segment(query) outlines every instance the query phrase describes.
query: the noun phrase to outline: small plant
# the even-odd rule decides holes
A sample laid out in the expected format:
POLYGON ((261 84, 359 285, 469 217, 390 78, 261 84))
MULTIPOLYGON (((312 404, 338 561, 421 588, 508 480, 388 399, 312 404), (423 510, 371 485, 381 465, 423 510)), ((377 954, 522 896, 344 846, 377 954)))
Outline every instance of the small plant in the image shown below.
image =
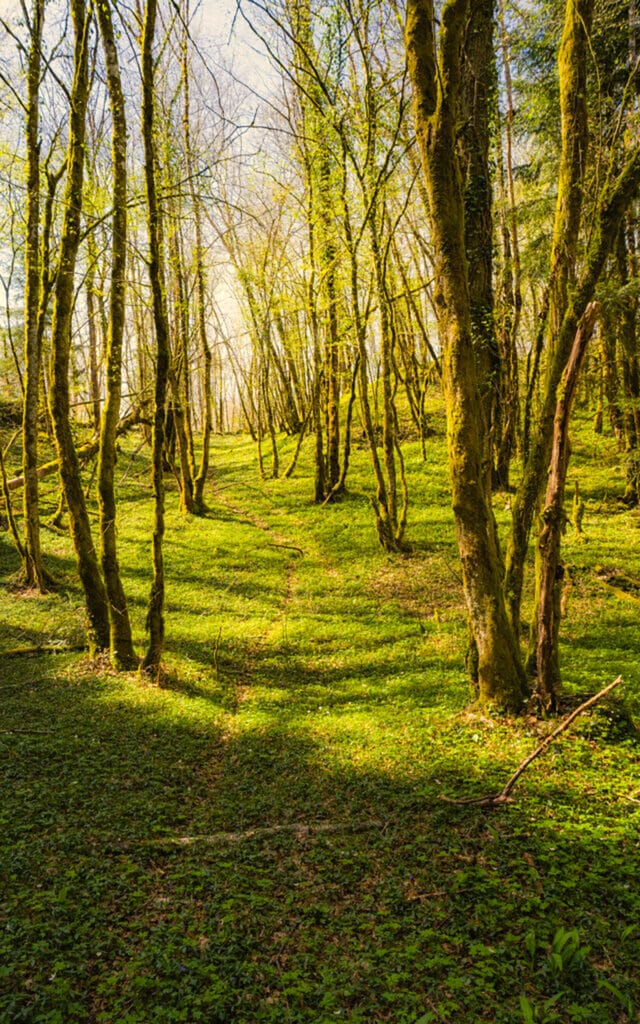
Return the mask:
POLYGON ((551 973, 556 978, 574 969, 582 966, 589 952, 589 947, 581 947, 579 934, 577 929, 566 930, 562 926, 555 931, 548 957, 548 961, 551 973))
POLYGON ((525 995, 520 995, 520 1007, 522 1018, 525 1024, 550 1024, 558 1020, 558 1013, 553 1009, 562 993, 558 993, 540 1005, 536 1007, 525 995))

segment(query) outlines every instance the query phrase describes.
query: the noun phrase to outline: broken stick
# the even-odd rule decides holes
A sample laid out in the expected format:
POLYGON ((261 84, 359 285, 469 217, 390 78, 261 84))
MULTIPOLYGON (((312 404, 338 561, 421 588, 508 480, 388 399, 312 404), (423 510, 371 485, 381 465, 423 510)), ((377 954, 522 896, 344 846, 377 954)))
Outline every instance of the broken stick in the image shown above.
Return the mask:
POLYGON ((511 792, 516 782, 530 764, 548 748, 551 744, 578 716, 601 700, 623 681, 622 676, 618 676, 613 682, 579 706, 560 723, 518 767, 499 793, 476 798, 454 799, 441 795, 441 799, 451 804, 464 805, 495 806, 509 801, 511 792))

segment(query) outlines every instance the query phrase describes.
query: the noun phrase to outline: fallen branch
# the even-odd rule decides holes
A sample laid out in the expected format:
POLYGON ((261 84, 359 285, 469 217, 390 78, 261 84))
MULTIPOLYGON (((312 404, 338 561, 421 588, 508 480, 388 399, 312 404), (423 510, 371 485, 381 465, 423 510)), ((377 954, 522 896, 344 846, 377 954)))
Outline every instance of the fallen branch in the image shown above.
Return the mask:
POLYGON ((51 731, 45 730, 14 729, 0 729, 0 735, 52 735, 51 731))
POLYGON ((197 844, 210 845, 217 845, 221 843, 234 843, 252 839, 260 839, 283 833, 287 833, 302 837, 331 832, 346 831, 359 831, 383 827, 379 820, 369 819, 362 822, 355 821, 345 822, 320 822, 316 824, 295 823, 258 827, 239 832, 220 832, 211 834, 161 837, 139 840, 126 840, 112 843, 118 849, 128 849, 134 846, 189 846, 197 844))
MULTIPOLYGON (((134 426, 144 422, 141 410, 137 410, 120 420, 116 432, 116 436, 120 436, 134 426)), ((99 450, 99 438, 80 446, 76 452, 78 459, 81 463, 87 461, 97 454, 99 450)), ((59 464, 57 459, 44 464, 38 468, 36 475, 39 480, 56 472, 59 464)), ((9 491, 21 488, 25 484, 23 475, 7 480, 7 487, 9 491)))
POLYGON ((86 649, 86 644, 64 645, 59 645, 52 644, 48 645, 37 645, 29 647, 20 647, 2 652, 2 658, 11 658, 19 656, 33 656, 43 654, 65 653, 83 651, 86 649))
POLYGON ((510 801, 510 794, 516 782, 532 762, 545 751, 558 736, 581 714, 593 706, 608 694, 623 681, 622 676, 618 676, 613 682, 579 706, 560 723, 519 766, 499 793, 477 798, 455 799, 441 795, 440 799, 452 804, 463 805, 496 806, 510 801))

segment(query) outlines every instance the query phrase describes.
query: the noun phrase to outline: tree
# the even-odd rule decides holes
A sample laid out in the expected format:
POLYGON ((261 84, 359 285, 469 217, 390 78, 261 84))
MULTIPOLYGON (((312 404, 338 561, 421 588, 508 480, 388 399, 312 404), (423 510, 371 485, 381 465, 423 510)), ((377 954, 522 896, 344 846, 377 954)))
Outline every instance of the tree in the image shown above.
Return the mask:
POLYGON ((157 12, 157 0, 146 0, 141 40, 143 105, 142 110, 142 125, 145 160, 145 180, 147 204, 148 264, 153 302, 153 315, 156 339, 156 364, 154 410, 152 441, 152 471, 154 502, 154 518, 152 544, 153 577, 147 621, 150 641, 142 664, 146 670, 159 671, 164 640, 164 604, 165 586, 163 544, 165 527, 164 516, 164 497, 163 458, 165 435, 165 420, 169 367, 169 338, 161 225, 161 215, 157 192, 156 167, 154 69, 153 49, 157 12))
POLYGON ((97 15, 103 46, 112 117, 113 204, 110 307, 106 357, 106 397, 101 422, 98 473, 101 549, 101 559, 108 600, 110 631, 110 650, 113 663, 118 668, 137 667, 126 600, 118 565, 116 534, 116 505, 114 479, 116 457, 115 442, 120 410, 122 385, 122 351, 125 309, 127 225, 127 125, 117 49, 109 3, 105 0, 97 5, 97 15))
POLYGON ((518 711, 527 690, 517 636, 509 622, 502 589, 502 565, 484 463, 485 442, 478 375, 474 348, 465 239, 464 188, 457 147, 457 125, 460 118, 462 48, 469 7, 468 0, 447 0, 442 10, 438 44, 435 35, 433 0, 408 0, 406 38, 408 69, 413 88, 416 131, 428 193, 436 280, 436 295, 442 351, 443 385, 447 416, 447 433, 454 516, 463 574, 463 583, 473 640, 477 650, 477 674, 480 699, 518 711))
POLYGON ((69 387, 71 328, 74 294, 74 277, 80 239, 86 130, 86 112, 89 93, 89 41, 91 17, 83 0, 70 0, 74 35, 74 76, 71 90, 63 221, 58 267, 55 286, 51 334, 51 379, 50 404, 61 477, 69 511, 71 531, 77 555, 79 575, 83 586, 88 615, 88 640, 90 652, 109 649, 110 633, 107 596, 93 541, 77 455, 71 430, 69 387))
POLYGON ((42 64, 42 48, 45 0, 34 0, 30 21, 30 42, 27 77, 26 140, 27 165, 25 275, 25 362, 23 416, 23 473, 25 482, 23 499, 25 534, 23 568, 26 585, 46 591, 49 580, 43 565, 40 538, 39 505, 37 469, 38 465, 38 429, 41 356, 39 317, 41 286, 40 259, 40 175, 39 98, 42 64))

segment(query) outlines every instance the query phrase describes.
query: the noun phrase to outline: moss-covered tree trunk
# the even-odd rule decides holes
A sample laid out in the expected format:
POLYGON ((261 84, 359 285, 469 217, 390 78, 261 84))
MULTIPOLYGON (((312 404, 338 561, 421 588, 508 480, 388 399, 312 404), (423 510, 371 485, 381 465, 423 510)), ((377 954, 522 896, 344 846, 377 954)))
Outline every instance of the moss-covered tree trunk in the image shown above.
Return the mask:
POLYGON ((109 649, 109 619, 106 593, 93 541, 77 456, 71 431, 69 381, 72 318, 74 299, 74 277, 80 238, 85 150, 85 121, 89 90, 89 65, 88 58, 90 18, 83 0, 71 0, 71 12, 74 34, 74 75, 70 98, 71 104, 68 133, 67 172, 59 262, 55 286, 51 333, 51 388, 49 398, 61 476, 69 512, 70 526, 77 556, 79 574, 84 590, 88 616, 88 644, 91 652, 109 649))
POLYGON ((510 617, 514 631, 519 629, 524 567, 534 513, 543 486, 550 455, 556 399, 556 391, 570 352, 581 311, 568 330, 562 329, 569 302, 569 290, 575 279, 588 142, 587 97, 587 70, 588 38, 592 18, 593 0, 567 0, 562 38, 558 57, 561 118, 561 150, 548 291, 548 367, 545 383, 542 416, 527 458, 522 478, 513 503, 511 534, 507 551, 505 585, 510 617))
POLYGON ((98 342, 96 326, 96 319, 98 315, 96 299, 97 290, 96 285, 95 267, 97 256, 93 231, 89 230, 87 241, 87 268, 85 282, 85 291, 87 311, 88 352, 89 360, 89 393, 94 430, 99 432, 101 417, 101 402, 99 380, 99 369, 98 342))
POLYGON ((586 309, 578 327, 571 352, 559 388, 554 424, 550 469, 542 517, 542 527, 539 539, 539 569, 537 585, 538 597, 536 645, 536 694, 546 708, 556 710, 560 684, 559 650, 558 646, 562 582, 564 571, 560 556, 561 541, 565 525, 564 501, 569 455, 569 422, 580 371, 599 310, 598 303, 591 303, 586 309))
POLYGON ((489 157, 490 135, 490 119, 495 82, 495 61, 493 41, 494 0, 475 0, 470 6, 464 41, 461 81, 462 130, 460 140, 465 188, 465 243, 467 256, 472 337, 476 356, 485 441, 485 472, 490 475, 492 471, 492 451, 498 435, 500 386, 502 370, 498 351, 494 315, 493 272, 493 197, 489 157))
POLYGON ((327 115, 328 100, 326 90, 318 79, 319 60, 313 34, 310 0, 287 0, 288 18, 295 50, 296 77, 301 113, 301 135, 300 144, 308 198, 309 233, 315 290, 309 296, 315 320, 313 328, 318 372, 315 399, 319 414, 313 416, 317 437, 315 449, 317 458, 324 458, 323 466, 316 465, 315 484, 315 500, 323 503, 329 494, 335 495, 343 478, 340 467, 340 434, 341 350, 339 312, 339 283, 337 277, 338 244, 335 231, 335 206, 338 200, 338 167, 327 138, 331 112, 327 115), (323 309, 317 302, 321 296, 323 309))
POLYGON ((101 559, 109 605, 111 660, 117 668, 131 669, 137 666, 126 599, 120 575, 117 555, 116 504, 114 478, 116 458, 116 433, 120 412, 122 381, 122 353, 125 311, 127 224, 127 155, 126 148, 127 126, 118 57, 109 1, 103 0, 96 7, 104 54, 112 118, 112 149, 113 205, 110 304, 106 359, 106 394, 101 423, 98 471, 98 485, 101 543, 101 559))
MULTIPOLYGON (((640 446, 640 375, 638 363, 637 332, 637 321, 638 301, 634 296, 625 295, 618 317, 617 341, 619 345, 624 401, 624 414, 622 418, 626 456, 626 484, 624 500, 627 505, 637 505, 640 498, 640 463, 638 450, 640 446)), ((629 281, 636 276, 635 257, 635 231, 625 224, 620 230, 616 247, 616 265, 621 286, 628 290, 629 281)))
POLYGON ((189 36, 189 0, 186 0, 184 12, 184 29, 182 38, 181 65, 183 96, 183 128, 185 157, 195 235, 195 286, 196 318, 198 339, 203 362, 201 373, 202 393, 202 437, 200 458, 194 481, 194 503, 196 511, 203 512, 205 507, 204 491, 209 469, 210 445, 213 422, 212 409, 212 354, 208 339, 206 319, 206 276, 201 222, 202 214, 201 203, 196 186, 191 127, 190 95, 189 36))
POLYGON ((513 132, 514 106, 511 68, 504 14, 504 1, 499 1, 498 12, 506 104, 506 115, 504 121, 504 156, 502 138, 498 139, 497 149, 498 179, 501 194, 500 211, 502 246, 502 264, 499 288, 499 301, 500 313, 497 325, 497 337, 501 363, 499 433, 494 439, 495 461, 494 487, 509 489, 510 466, 512 457, 515 452, 520 421, 519 384, 517 345, 522 308, 521 264, 517 209, 513 168, 513 132))
POLYGON ((183 512, 192 514, 195 510, 194 491, 194 465, 193 440, 190 424, 190 381, 188 361, 188 324, 186 292, 182 256, 180 250, 178 216, 169 223, 168 236, 169 274, 172 297, 172 333, 174 341, 172 356, 170 360, 169 377, 180 466, 180 507, 183 512))
POLYGON ((23 573, 27 586, 36 587, 43 593, 46 589, 47 579, 41 556, 38 480, 38 435, 40 356, 41 349, 39 332, 40 276, 39 229, 40 223, 40 149, 39 126, 39 90, 41 71, 41 51, 44 16, 44 0, 34 0, 31 15, 31 34, 27 74, 26 142, 26 210, 25 283, 25 360, 23 422, 22 426, 24 491, 23 500, 25 537, 23 563, 23 573))
POLYGON ((417 136, 428 193, 437 290, 436 294, 443 359, 443 385, 446 403, 448 446, 454 516, 470 625, 478 656, 477 672, 480 700, 518 711, 525 697, 525 681, 517 636, 510 627, 502 592, 502 566, 484 467, 485 442, 482 432, 483 417, 473 341, 470 297, 465 246, 464 189, 457 153, 457 128, 460 118, 460 73, 464 32, 469 9, 469 0, 448 0, 442 9, 439 45, 436 51, 433 0, 409 0, 407 10, 406 41, 409 72, 413 88, 417 136))
POLYGON ((154 515, 152 545, 153 578, 147 620, 150 642, 142 665, 146 670, 157 671, 160 667, 164 641, 164 612, 165 584, 163 542, 165 529, 163 459, 165 420, 169 366, 169 341, 161 234, 160 211, 157 193, 154 94, 154 72, 153 45, 157 12, 157 0, 146 0, 141 44, 142 56, 142 124, 145 159, 145 179, 147 203, 147 221, 149 248, 148 262, 153 301, 153 311, 156 340, 156 369, 154 410, 152 440, 152 475, 154 498, 154 515))

